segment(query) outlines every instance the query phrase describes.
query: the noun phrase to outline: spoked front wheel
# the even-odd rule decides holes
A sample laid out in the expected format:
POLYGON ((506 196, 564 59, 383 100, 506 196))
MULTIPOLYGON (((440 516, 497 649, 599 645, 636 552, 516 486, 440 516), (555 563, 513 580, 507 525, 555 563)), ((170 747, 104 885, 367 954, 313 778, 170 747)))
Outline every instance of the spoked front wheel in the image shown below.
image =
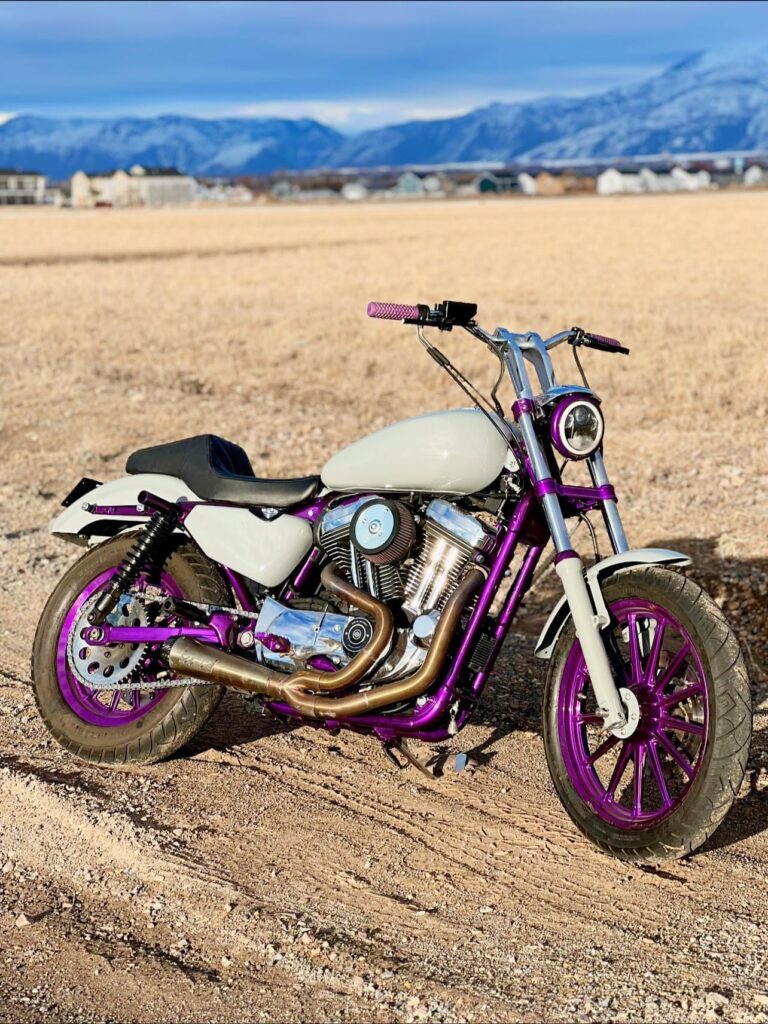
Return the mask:
POLYGON ((603 634, 620 686, 630 691, 629 700, 639 708, 639 723, 633 735, 623 740, 604 732, 584 659, 571 623, 561 634, 551 662, 545 701, 544 738, 550 772, 561 801, 576 824, 600 848, 622 859, 653 863, 692 852, 713 833, 733 803, 745 771, 751 732, 751 705, 747 674, 737 641, 716 605, 696 583, 668 570, 654 567, 626 571, 608 580, 602 589, 613 621, 603 634))

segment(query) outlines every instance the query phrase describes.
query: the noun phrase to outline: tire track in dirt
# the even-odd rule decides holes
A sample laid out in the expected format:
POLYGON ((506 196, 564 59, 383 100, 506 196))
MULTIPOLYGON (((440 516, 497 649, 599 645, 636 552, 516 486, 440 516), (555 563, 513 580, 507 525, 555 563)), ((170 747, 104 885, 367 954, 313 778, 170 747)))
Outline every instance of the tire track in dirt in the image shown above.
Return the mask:
MULTIPOLYGON (((99 899, 112 906, 121 901, 122 890, 104 882, 125 874, 157 911, 152 922, 154 928, 172 919, 184 921, 185 928, 197 937, 208 936, 207 960, 219 953, 224 960, 247 956, 278 966, 303 986, 322 985, 323 989, 357 997, 361 1008, 369 1002, 367 1020, 384 1003, 396 1004, 401 995, 395 989, 375 988, 375 1000, 367 1000, 365 991, 351 992, 350 978, 354 976, 354 966, 344 965, 345 954, 337 952, 346 943, 336 944, 336 959, 342 959, 341 970, 318 966, 300 952, 290 957, 276 952, 286 937, 276 925, 281 915, 281 905, 272 898, 267 906, 241 879, 235 880, 223 869, 185 855, 166 851, 146 839, 156 831, 149 825, 139 828, 125 816, 106 810, 90 786, 87 793, 72 793, 74 785, 83 780, 79 773, 59 772, 7 759, 0 772, 3 781, 0 796, 0 817, 10 825, 4 831, 3 842, 26 868, 42 875, 54 874, 60 887, 64 882, 86 902, 96 879, 99 899), (255 917, 259 923, 259 935, 253 927, 255 917)), ((195 975, 213 970, 204 964, 188 968, 195 975)), ((170 958, 161 947, 152 947, 152 956, 170 958)), ((131 937, 132 946, 142 945, 139 939, 131 937)), ((208 980, 216 980, 220 974, 216 970, 208 980)), ((179 969, 185 963, 177 957, 179 969)))
MULTIPOLYGON (((222 257, 261 256, 321 249, 333 249, 351 247, 367 247, 371 244, 384 244, 392 239, 350 238, 345 239, 330 238, 318 241, 304 241, 293 243, 250 245, 222 248, 200 249, 192 248, 97 252, 0 257, 0 267, 16 268, 71 266, 90 263, 105 264, 123 264, 170 261, 182 259, 217 259, 222 257)), ((419 236, 414 235, 399 239, 402 243, 419 241, 419 236)))

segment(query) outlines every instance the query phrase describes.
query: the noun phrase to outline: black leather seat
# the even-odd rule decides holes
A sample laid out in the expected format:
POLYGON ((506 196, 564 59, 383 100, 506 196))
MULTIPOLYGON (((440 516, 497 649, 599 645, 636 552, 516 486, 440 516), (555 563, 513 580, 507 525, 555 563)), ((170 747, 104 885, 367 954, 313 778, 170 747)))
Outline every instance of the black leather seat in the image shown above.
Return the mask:
POLYGON ((215 435, 205 434, 139 450, 129 456, 125 467, 129 474, 158 473, 176 476, 189 486, 196 495, 205 500, 234 502, 241 504, 286 508, 313 497, 320 490, 321 482, 319 475, 292 479, 260 479, 255 476, 248 456, 240 446, 215 435))

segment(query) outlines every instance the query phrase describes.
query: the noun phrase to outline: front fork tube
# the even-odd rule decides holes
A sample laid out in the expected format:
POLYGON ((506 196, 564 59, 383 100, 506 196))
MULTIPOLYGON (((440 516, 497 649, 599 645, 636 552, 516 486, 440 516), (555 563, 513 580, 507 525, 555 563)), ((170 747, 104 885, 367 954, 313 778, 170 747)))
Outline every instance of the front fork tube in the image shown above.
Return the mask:
MULTIPOLYGON (((583 564, 579 556, 571 547, 570 537, 557 495, 541 485, 538 489, 547 523, 556 549, 556 571, 561 581, 584 657, 599 710, 604 719, 604 728, 609 732, 620 731, 627 727, 627 714, 614 678, 600 630, 610 624, 606 608, 595 609, 585 578, 583 564)), ((550 471, 539 444, 531 413, 524 408, 518 418, 518 423, 526 443, 536 483, 542 485, 552 480, 550 471)), ((616 509, 615 520, 618 527, 615 537, 606 513, 606 520, 614 547, 624 544, 621 550, 626 550, 628 545, 616 509)), ((605 476, 605 469, 600 458, 592 472, 605 476)))
MULTIPOLYGON (((615 500, 604 500, 602 504, 605 523, 615 554, 621 553, 628 550, 629 546, 615 500)), ((601 451, 597 450, 588 460, 588 467, 594 486, 598 488, 610 484, 603 460, 601 451)))

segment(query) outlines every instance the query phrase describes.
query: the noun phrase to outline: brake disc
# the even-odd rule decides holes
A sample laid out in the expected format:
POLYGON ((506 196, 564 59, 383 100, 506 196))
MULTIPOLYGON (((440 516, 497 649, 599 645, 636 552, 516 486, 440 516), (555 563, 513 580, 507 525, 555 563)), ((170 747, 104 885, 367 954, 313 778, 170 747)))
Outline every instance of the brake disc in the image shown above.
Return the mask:
MULTIPOLYGON (((69 667, 79 682, 90 689, 99 690, 118 690, 130 683, 136 674, 147 651, 148 644, 114 643, 103 645, 90 644, 80 635, 89 627, 88 616, 100 596, 97 591, 84 604, 70 634, 67 651, 69 667)), ((117 606, 107 619, 107 623, 112 626, 142 627, 148 625, 147 611, 141 600, 124 593, 119 599, 117 606)))

